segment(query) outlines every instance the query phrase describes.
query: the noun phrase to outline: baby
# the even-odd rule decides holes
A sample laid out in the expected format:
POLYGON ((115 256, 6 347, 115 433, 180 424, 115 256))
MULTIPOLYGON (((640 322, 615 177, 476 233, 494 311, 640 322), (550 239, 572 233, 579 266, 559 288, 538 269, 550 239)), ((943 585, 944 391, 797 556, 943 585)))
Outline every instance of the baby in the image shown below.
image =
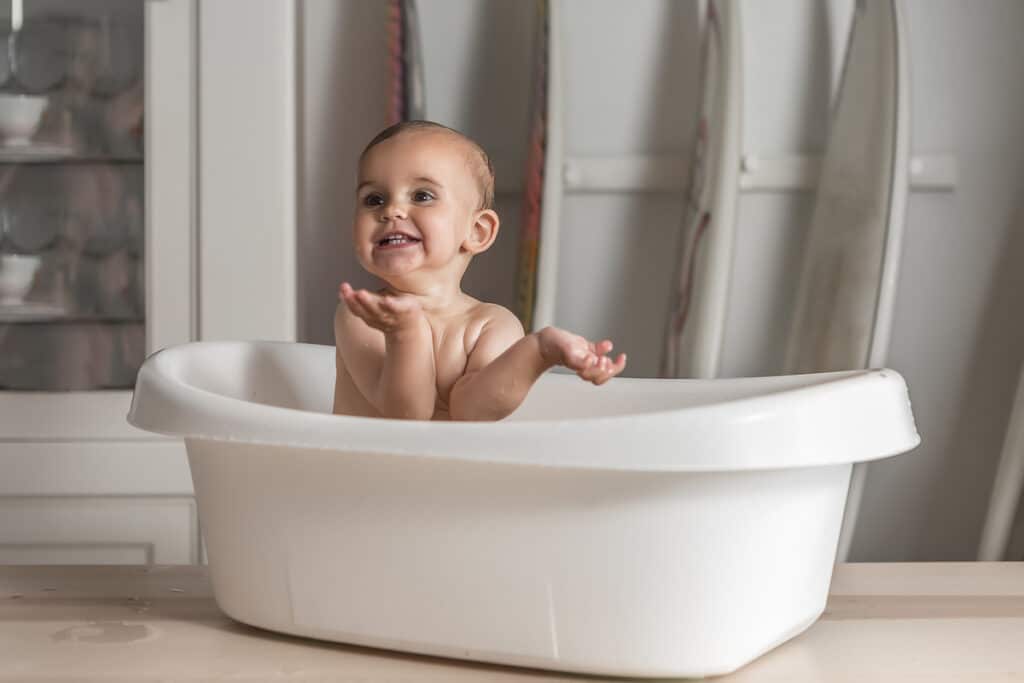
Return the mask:
POLYGON ((336 356, 335 414, 428 420, 501 420, 520 406, 534 382, 555 364, 570 368, 585 380, 601 385, 625 369, 626 354, 610 359, 611 341, 594 342, 552 326, 526 336, 518 318, 502 306, 478 301, 462 292, 459 285, 472 257, 490 248, 498 235, 499 217, 493 209, 494 177, 490 161, 480 146, 460 133, 436 123, 417 121, 400 123, 381 132, 368 144, 360 159, 353 237, 355 253, 364 268, 387 284, 381 291, 354 290, 348 283, 341 283, 335 320, 336 356))

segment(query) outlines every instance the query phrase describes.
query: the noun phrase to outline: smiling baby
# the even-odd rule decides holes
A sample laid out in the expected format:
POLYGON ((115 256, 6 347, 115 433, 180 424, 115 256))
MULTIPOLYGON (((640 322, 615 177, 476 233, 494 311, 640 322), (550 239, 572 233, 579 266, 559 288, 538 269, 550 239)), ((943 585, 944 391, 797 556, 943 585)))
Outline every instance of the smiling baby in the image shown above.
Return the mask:
POLYGON ((334 324, 336 343, 335 414, 423 420, 499 420, 514 412, 537 379, 556 364, 568 367, 584 379, 600 386, 625 368, 626 354, 610 359, 611 341, 594 342, 553 326, 525 336, 519 318, 502 306, 477 300, 461 291, 461 280, 473 256, 487 250, 497 238, 500 218, 493 209, 494 173, 484 149, 462 134, 436 123, 411 120, 381 131, 367 146, 360 158, 353 238, 355 254, 364 268, 387 285, 378 291, 356 290, 342 282, 334 324))

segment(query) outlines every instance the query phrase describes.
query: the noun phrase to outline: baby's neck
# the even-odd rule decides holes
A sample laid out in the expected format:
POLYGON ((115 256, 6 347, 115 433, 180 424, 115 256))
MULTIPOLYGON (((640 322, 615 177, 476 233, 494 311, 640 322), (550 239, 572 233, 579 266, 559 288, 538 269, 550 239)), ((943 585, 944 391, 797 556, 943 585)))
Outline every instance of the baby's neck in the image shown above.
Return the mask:
POLYGON ((398 285, 387 282, 385 284, 384 293, 392 295, 412 296, 418 300, 424 312, 428 314, 436 314, 445 313, 464 305, 467 298, 457 283, 450 285, 439 283, 432 283, 428 285, 413 285, 402 283, 398 285))

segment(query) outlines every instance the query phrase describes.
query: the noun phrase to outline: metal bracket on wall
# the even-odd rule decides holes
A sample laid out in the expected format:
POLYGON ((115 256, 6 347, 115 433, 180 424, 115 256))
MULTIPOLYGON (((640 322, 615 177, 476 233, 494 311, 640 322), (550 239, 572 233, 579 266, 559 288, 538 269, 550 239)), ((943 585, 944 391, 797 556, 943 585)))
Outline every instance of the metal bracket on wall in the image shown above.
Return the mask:
POLYGON ((645 155, 594 157, 578 157, 567 159, 563 165, 564 190, 569 193, 642 192, 680 192, 685 189, 688 175, 688 161, 681 155, 645 155))
MULTIPOLYGON (((798 155, 771 157, 762 157, 752 154, 745 154, 741 162, 740 189, 744 192, 765 192, 810 191, 816 189, 822 163, 821 156, 798 155)), ((958 181, 958 167, 956 157, 950 154, 922 154, 912 156, 909 166, 910 172, 910 190, 916 192, 949 192, 954 190, 958 181)))
MULTIPOLYGON (((654 154, 595 157, 575 157, 566 159, 563 165, 564 192, 575 194, 587 193, 680 192, 686 189, 688 174, 688 161, 681 155, 654 154)), ((822 162, 821 156, 799 155, 764 157, 747 153, 741 159, 740 189, 743 193, 812 191, 816 188, 822 162)), ((916 192, 952 192, 958 183, 958 166, 956 157, 951 154, 921 154, 912 156, 910 163, 910 190, 916 192)))

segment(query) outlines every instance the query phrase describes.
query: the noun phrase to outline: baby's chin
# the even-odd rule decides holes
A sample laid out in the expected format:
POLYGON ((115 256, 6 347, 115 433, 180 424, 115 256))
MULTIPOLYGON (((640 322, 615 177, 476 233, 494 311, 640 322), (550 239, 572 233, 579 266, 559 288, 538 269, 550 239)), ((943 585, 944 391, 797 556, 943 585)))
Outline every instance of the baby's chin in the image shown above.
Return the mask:
POLYGON ((419 264, 404 260, 400 261, 396 260, 389 262, 382 262, 377 260, 369 263, 362 263, 363 267, 372 274, 380 278, 385 279, 389 277, 401 277, 410 275, 422 269, 422 264, 419 264))
POLYGON ((361 259, 361 264, 365 271, 392 286, 397 286, 404 281, 412 277, 416 277, 420 273, 421 269, 418 265, 411 263, 404 264, 396 263, 383 265, 379 263, 372 262, 368 263, 361 259))
MULTIPOLYGON (((401 257, 393 256, 383 256, 372 252, 368 254, 359 254, 358 258, 364 270, 381 280, 399 289, 404 289, 409 285, 453 277, 459 277, 465 268, 451 268, 449 263, 436 263, 420 254, 410 254, 401 257)), ((463 255, 456 255, 456 260, 463 255)))

